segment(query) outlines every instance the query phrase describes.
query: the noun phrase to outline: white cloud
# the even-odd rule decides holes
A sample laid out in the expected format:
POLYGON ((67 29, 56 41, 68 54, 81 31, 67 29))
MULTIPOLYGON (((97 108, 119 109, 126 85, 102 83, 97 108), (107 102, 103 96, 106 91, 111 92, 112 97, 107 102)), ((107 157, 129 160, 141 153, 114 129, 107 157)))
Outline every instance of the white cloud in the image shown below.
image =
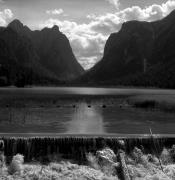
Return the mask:
POLYGON ((5 17, 10 19, 11 18, 13 17, 13 14, 11 10, 9 9, 5 9, 4 12, 5 17))
POLYGON ((137 6, 130 7, 116 13, 115 15, 119 17, 125 21, 133 20, 137 20, 152 21, 160 19, 166 16, 174 9, 175 9, 175 1, 173 0, 168 0, 167 2, 160 5, 154 4, 145 8, 142 9, 141 7, 137 6))
POLYGON ((111 33, 119 31, 123 22, 133 20, 148 21, 152 21, 160 19, 164 17, 170 13, 175 7, 175 0, 168 0, 167 2, 160 5, 154 4, 144 8, 137 6, 130 7, 119 11, 115 13, 108 13, 100 15, 91 14, 86 17, 89 19, 89 23, 85 23, 79 24, 76 22, 66 20, 62 21, 58 19, 49 19, 41 24, 40 29, 46 26, 51 27, 55 24, 59 26, 60 30, 69 38, 71 45, 76 56, 80 63, 84 65, 85 68, 89 68, 96 62, 101 59, 105 43, 108 37, 111 33))
POLYGON ((0 26, 5 26, 7 24, 7 20, 12 18, 13 16, 13 14, 11 10, 9 9, 5 9, 2 11, 0 11, 0 26))
POLYGON ((86 69, 89 69, 94 66, 95 63, 99 61, 99 57, 95 56, 91 56, 89 57, 81 57, 79 58, 80 64, 84 67, 86 67, 86 69))
POLYGON ((54 9, 52 10, 46 10, 46 13, 50 15, 59 15, 64 13, 63 9, 54 9))
POLYGON ((69 39, 73 50, 74 51, 76 56, 79 61, 86 69, 92 67, 95 63, 96 61, 102 57, 103 50, 106 39, 107 41, 107 36, 103 35, 102 33, 96 32, 92 29, 90 28, 94 25, 93 22, 88 24, 77 24, 76 22, 70 21, 61 21, 58 19, 53 19, 51 18, 40 25, 40 29, 46 26, 48 27, 52 27, 54 25, 58 25, 60 30, 60 31, 64 32, 69 39))
POLYGON ((120 0, 106 0, 111 4, 117 9, 119 9, 120 2, 118 1, 120 0))

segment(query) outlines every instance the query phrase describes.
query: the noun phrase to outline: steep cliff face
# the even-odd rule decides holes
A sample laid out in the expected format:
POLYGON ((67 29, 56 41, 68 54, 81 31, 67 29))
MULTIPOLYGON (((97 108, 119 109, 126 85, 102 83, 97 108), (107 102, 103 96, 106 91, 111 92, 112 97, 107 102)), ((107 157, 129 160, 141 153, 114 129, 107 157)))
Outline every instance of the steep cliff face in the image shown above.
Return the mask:
POLYGON ((103 59, 91 70, 94 72, 95 79, 100 80, 110 79, 113 78, 120 77, 126 74, 131 73, 144 71, 144 63, 143 63, 145 59, 149 59, 151 56, 152 51, 154 43, 154 33, 153 29, 149 23, 142 23, 138 22, 134 21, 136 22, 130 22, 123 24, 122 28, 120 32, 115 34, 115 33, 111 35, 107 41, 105 48, 104 55, 103 59))
POLYGON ((75 58, 71 48, 68 40, 65 35, 60 32, 58 27, 54 27, 50 29, 46 28, 40 31, 31 31, 28 27, 23 25, 19 20, 15 20, 6 27, 0 27, 0 47, 1 45, 0 54, 0 64, 1 62, 0 71, 0 77, 6 78, 6 84, 31 84, 50 83, 48 84, 57 83, 64 81, 69 80, 78 76, 82 74, 84 70, 80 65, 75 58))
MULTIPOLYGON (((157 68, 163 66, 167 63, 174 61, 175 64, 175 23, 174 25, 175 17, 175 11, 174 11, 165 18, 159 21, 153 22, 145 22, 133 21, 127 22, 123 24, 121 30, 117 33, 111 34, 106 43, 104 51, 104 55, 101 61, 95 65, 92 69, 85 74, 82 79, 91 82, 108 82, 113 83, 124 77, 129 77, 135 74, 144 75, 150 72, 156 71, 158 72, 157 68)), ((165 72, 165 76, 168 76, 168 69, 166 74, 165 72)))
POLYGON ((32 34, 32 40, 36 48, 36 50, 40 58, 40 62, 43 66, 49 70, 50 70, 57 76, 64 80, 74 78, 82 74, 84 70, 83 69, 77 61, 72 51, 69 41, 65 35, 60 32, 58 27, 54 26, 52 29, 46 28, 40 31, 34 31, 32 34))

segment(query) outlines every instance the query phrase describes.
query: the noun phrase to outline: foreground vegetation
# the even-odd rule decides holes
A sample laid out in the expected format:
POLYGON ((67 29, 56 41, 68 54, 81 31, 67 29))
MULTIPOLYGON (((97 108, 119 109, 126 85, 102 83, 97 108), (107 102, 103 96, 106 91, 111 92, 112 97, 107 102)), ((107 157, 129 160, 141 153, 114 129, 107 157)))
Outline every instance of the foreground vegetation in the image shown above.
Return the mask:
POLYGON ((14 156, 10 164, 9 165, 5 165, 5 163, 0 170, 0 179, 7 180, 5 179, 12 180, 30 179, 33 180, 84 180, 88 179, 99 180, 118 180, 118 178, 115 172, 110 170, 111 169, 107 168, 109 162, 113 163, 112 158, 116 156, 115 155, 110 149, 106 149, 101 153, 107 152, 108 154, 104 157, 101 156, 101 162, 104 161, 101 165, 97 163, 97 157, 96 157, 91 154, 87 154, 87 158, 89 163, 86 165, 79 165, 68 161, 54 162, 49 163, 46 165, 39 163, 39 162, 24 164, 24 158, 22 155, 18 154, 14 156), (110 151, 112 152, 112 157, 111 156, 110 151), (106 164, 103 163, 106 162, 106 164), (108 169, 109 171, 106 170, 108 169))
POLYGON ((76 164, 73 164, 69 162, 62 162, 60 163, 52 163, 48 164, 50 165, 44 166, 40 164, 26 164, 22 166, 22 170, 17 172, 13 174, 10 174, 7 167, 2 169, 2 174, 0 175, 0 179, 20 180, 21 179, 41 180, 77 180, 81 179, 83 180, 87 179, 104 180, 108 180, 106 179, 113 180, 117 180, 117 177, 112 176, 110 177, 104 174, 102 171, 93 169, 93 168, 86 166, 80 166, 76 164))
MULTIPOLYGON (((24 158, 22 155, 18 154, 14 156, 10 164, 6 165, 5 163, 0 165, 0 179, 3 180, 58 180, 116 180, 121 179, 120 175, 118 170, 121 164, 117 160, 117 156, 109 147, 104 149, 93 154, 89 153, 86 155, 88 164, 84 165, 79 165, 68 161, 52 162, 48 164, 42 164, 38 162, 24 163, 24 158)), ((125 157, 126 164, 128 169, 129 175, 132 180, 175 180, 175 166, 174 162, 175 154, 175 146, 172 146, 172 148, 164 148, 161 154, 148 154, 139 148, 135 147, 132 152, 125 157)))

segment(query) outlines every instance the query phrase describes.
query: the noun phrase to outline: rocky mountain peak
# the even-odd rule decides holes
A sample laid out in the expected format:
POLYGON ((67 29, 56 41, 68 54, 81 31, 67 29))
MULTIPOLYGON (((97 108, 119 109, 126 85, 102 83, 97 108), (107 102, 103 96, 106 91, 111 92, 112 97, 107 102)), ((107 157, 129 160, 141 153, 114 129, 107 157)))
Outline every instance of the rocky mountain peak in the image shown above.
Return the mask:
POLYGON ((58 31, 59 33, 59 27, 56 25, 55 24, 52 28, 53 31, 58 31))
POLYGON ((8 27, 12 28, 14 30, 18 33, 20 33, 24 34, 25 32, 25 34, 31 31, 30 30, 27 26, 23 25, 23 23, 21 23, 21 21, 17 19, 14 20, 10 23, 9 23, 8 27))
POLYGON ((25 26, 17 19, 14 20, 10 23, 9 23, 8 27, 10 27, 16 30, 20 30, 25 26))

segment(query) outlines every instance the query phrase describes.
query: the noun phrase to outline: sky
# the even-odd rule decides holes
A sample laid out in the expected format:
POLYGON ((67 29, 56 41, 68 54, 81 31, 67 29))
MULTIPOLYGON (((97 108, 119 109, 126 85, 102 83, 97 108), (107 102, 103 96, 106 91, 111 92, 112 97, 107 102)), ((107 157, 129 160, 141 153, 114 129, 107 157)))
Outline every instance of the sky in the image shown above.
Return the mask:
POLYGON ((25 25, 29 26, 33 30, 37 29, 41 29, 45 27, 51 27, 54 25, 58 25, 61 31, 68 37, 74 53, 77 59, 80 63, 85 69, 89 69, 102 58, 105 44, 110 34, 114 32, 118 32, 120 30, 122 23, 132 20, 147 21, 153 21, 158 20, 168 15, 175 7, 175 0, 0 0, 0 26, 5 26, 14 19, 18 19, 25 25))

